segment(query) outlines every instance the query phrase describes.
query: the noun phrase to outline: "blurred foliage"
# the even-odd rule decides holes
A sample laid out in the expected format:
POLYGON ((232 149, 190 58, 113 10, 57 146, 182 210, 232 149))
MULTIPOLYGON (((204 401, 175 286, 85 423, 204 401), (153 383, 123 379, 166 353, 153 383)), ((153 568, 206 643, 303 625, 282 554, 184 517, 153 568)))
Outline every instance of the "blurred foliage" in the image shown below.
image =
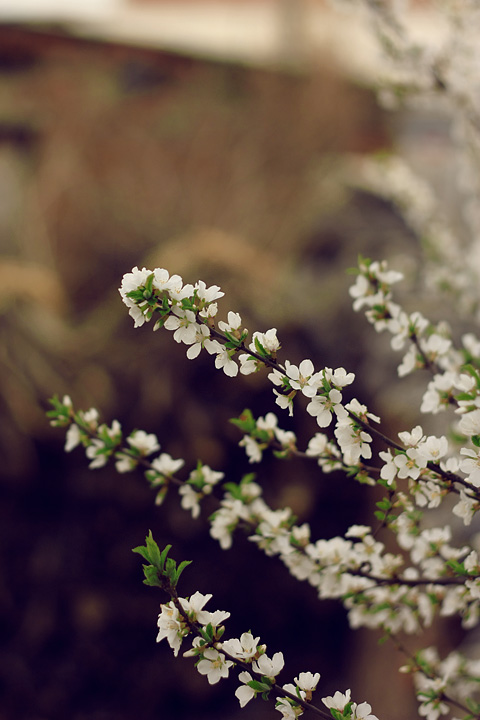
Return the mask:
MULTIPOLYGON (((206 535, 204 520, 191 521, 173 495, 162 510, 154 507, 152 494, 140 476, 118 476, 110 469, 90 472, 80 450, 64 456, 62 435, 49 427, 44 416, 48 396, 69 392, 78 408, 96 405, 108 423, 115 416, 127 430, 139 427, 158 434, 163 450, 193 465, 198 458, 237 479, 250 469, 237 446, 238 432, 226 421, 249 405, 257 415, 275 409, 271 391, 258 376, 232 381, 215 370, 210 356, 191 363, 168 333, 134 330, 117 292, 122 275, 134 265, 163 266, 189 280, 220 284, 227 294, 223 311, 238 310, 251 331, 275 326, 291 361, 311 356, 316 364, 358 369, 365 351, 364 328, 349 308, 344 270, 373 248, 412 249, 408 233, 389 208, 367 196, 349 195, 330 182, 338 153, 371 150, 388 144, 388 127, 369 90, 352 86, 326 66, 303 76, 212 62, 166 53, 74 40, 58 33, 5 27, 0 28, 0 399, 2 476, 0 514, 5 584, 0 588, 0 606, 3 614, 0 677, 3 683, 2 720, 169 718, 270 718, 274 708, 259 701, 241 712, 234 697, 235 679, 212 688, 194 670, 190 658, 173 662, 169 648, 155 645, 155 619, 161 597, 141 584, 141 568, 131 552, 151 526, 160 542, 173 542, 175 555, 194 560, 180 593, 212 592, 214 606, 233 611, 226 630, 234 634, 251 627, 273 651, 285 649, 290 674, 309 669, 322 672, 325 693, 349 683, 381 713, 370 693, 378 682, 368 679, 357 636, 349 636, 341 609, 317 602, 314 590, 297 584, 275 560, 268 560, 242 537, 227 555, 206 535), (295 620, 299 612, 312 618, 310 638, 297 638, 295 620)), ((363 493, 344 477, 319 477, 315 466, 267 461, 260 474, 267 498, 288 505, 319 534, 334 535, 362 517, 363 493)), ((315 429, 301 416, 284 422, 306 440, 315 429)))

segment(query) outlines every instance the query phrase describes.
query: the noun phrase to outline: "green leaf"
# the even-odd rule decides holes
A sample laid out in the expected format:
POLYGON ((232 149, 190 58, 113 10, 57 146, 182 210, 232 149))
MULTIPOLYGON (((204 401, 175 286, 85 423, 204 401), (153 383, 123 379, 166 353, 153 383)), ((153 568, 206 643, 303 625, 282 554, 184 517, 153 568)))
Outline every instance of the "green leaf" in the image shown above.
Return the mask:
POLYGON ((246 684, 257 692, 266 692, 270 691, 271 687, 271 685, 266 683, 255 680, 253 680, 246 683, 246 684))
POLYGON ((260 342, 256 336, 254 340, 255 347, 258 354, 262 357, 268 357, 268 353, 264 347, 260 342))
POLYGON ((214 638, 214 631, 213 627, 211 623, 208 623, 203 629, 203 633, 206 640, 207 638, 208 642, 212 642, 214 638))
POLYGON ((231 348, 229 349, 237 348, 240 343, 240 342, 233 334, 228 331, 224 331, 224 335, 227 339, 229 342, 226 343, 226 347, 231 348))
POLYGON ((137 304, 145 300, 143 290, 137 289, 133 290, 126 293, 126 297, 133 300, 137 304))
POLYGON ((468 708, 477 716, 480 711, 480 703, 476 701, 472 698, 466 698, 466 703, 468 708))
POLYGON ((187 561, 185 560, 180 563, 176 571, 175 580, 174 584, 177 585, 179 580, 180 576, 185 568, 193 562, 191 561, 187 561))
POLYGON ((153 291, 153 287, 154 273, 151 273, 148 277, 144 285, 144 288, 143 297, 148 300, 151 298, 153 291))
MULTIPOLYGON (((166 558, 172 546, 169 543, 163 550, 160 555, 159 562, 159 566, 163 573, 166 558)), ((156 545, 157 549, 158 551, 158 545, 157 547, 156 545)))
POLYGON ((390 638, 390 634, 389 633, 385 633, 387 634, 381 636, 377 641, 377 644, 380 646, 386 643, 390 638))
POLYGON ((143 582, 148 586, 163 587, 162 582, 158 575, 158 569, 151 565, 143 565, 143 567, 145 578, 143 582))
POLYGON ((181 301, 181 305, 184 310, 190 310, 195 311, 195 307, 194 303, 191 299, 191 298, 186 297, 188 298, 183 298, 181 301))
MULTIPOLYGON (((151 531, 149 531, 149 534, 146 539, 146 546, 148 554, 148 558, 150 562, 161 570, 163 570, 163 564, 161 561, 161 557, 159 548, 157 544, 154 540, 151 531)), ((166 548, 170 549, 171 545, 166 548)))
POLYGON ((476 394, 472 393, 463 392, 455 395, 455 400, 460 401, 473 401, 476 394))
POLYGON ((463 563, 461 563, 454 559, 449 559, 446 563, 447 566, 454 571, 455 574, 464 576, 469 574, 465 567, 463 563))
POLYGON ((217 640, 220 640, 223 635, 225 631, 225 627, 223 626, 219 626, 216 630, 216 634, 217 640))
POLYGON ((231 418, 230 422, 241 430, 248 435, 256 429, 256 424, 251 410, 245 407, 245 409, 238 418, 231 418))
POLYGON ((385 498, 380 501, 376 503, 376 507, 377 507, 382 510, 388 510, 390 509, 392 505, 390 501, 386 498, 385 498))
POLYGON ((176 563, 173 559, 169 558, 167 558, 165 568, 163 571, 163 574, 166 575, 172 584, 174 584, 174 580, 176 573, 176 563))
POLYGON ((240 499, 241 497, 241 488, 239 485, 232 482, 228 482, 224 484, 223 483, 222 487, 229 492, 236 499, 240 499))
POLYGON ((144 546, 138 546, 132 550, 132 552, 140 554, 145 560, 149 561, 150 559, 149 557, 147 548, 144 546))

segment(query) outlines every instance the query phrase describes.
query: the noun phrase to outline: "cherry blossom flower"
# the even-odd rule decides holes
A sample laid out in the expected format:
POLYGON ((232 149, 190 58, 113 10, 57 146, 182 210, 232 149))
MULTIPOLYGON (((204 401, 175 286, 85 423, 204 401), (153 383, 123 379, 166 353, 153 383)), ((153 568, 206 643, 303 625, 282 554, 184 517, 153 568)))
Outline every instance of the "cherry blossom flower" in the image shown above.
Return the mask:
POLYGON ((228 322, 223 321, 219 321, 218 324, 219 329, 223 332, 228 332, 235 335, 236 332, 240 332, 242 321, 240 314, 235 312, 229 311, 227 316, 228 322))
POLYGON ((190 510, 193 518, 198 518, 201 510, 200 504, 203 494, 197 491, 189 484, 184 484, 179 489, 179 493, 181 496, 181 507, 185 510, 190 510))
POLYGON ((213 648, 207 648, 204 652, 202 658, 197 665, 197 669, 200 674, 206 675, 209 684, 216 684, 222 678, 228 677, 229 669, 233 665, 232 661, 226 659, 224 654, 219 652, 213 648))
POLYGON ((275 709, 281 713, 284 720, 296 720, 299 716, 303 715, 303 709, 298 705, 294 705, 289 699, 285 698, 277 698, 276 706, 275 709))
POLYGON ((173 314, 169 315, 164 324, 165 329, 169 330, 174 332, 173 336, 175 341, 179 343, 182 342, 189 345, 195 343, 199 327, 196 321, 196 316, 194 312, 190 310, 185 310, 179 306, 175 306, 172 311, 173 314))
POLYGON ((142 430, 136 430, 127 437, 127 441, 130 446, 139 452, 140 455, 147 456, 160 449, 160 445, 155 434, 149 434, 142 430))
POLYGON ((312 398, 316 394, 318 386, 320 382, 320 374, 315 372, 313 364, 311 360, 305 358, 298 367, 287 360, 285 364, 286 373, 290 380, 290 384, 293 389, 299 390, 307 397, 312 398))
POLYGON ((371 714, 371 706, 367 702, 363 702, 358 705, 354 704, 353 708, 352 720, 379 720, 375 715, 371 714))
POLYGON ((277 328, 271 328, 264 333, 258 332, 254 332, 253 337, 253 341, 249 348, 253 350, 255 347, 255 340, 257 339, 265 350, 272 355, 276 353, 280 348, 280 343, 277 336, 277 328))
POLYGON ((195 359, 200 353, 202 348, 205 348, 209 354, 215 354, 222 350, 220 343, 216 340, 212 340, 210 337, 210 329, 204 324, 201 325, 196 325, 195 330, 195 334, 189 347, 186 354, 188 359, 195 359))
POLYGON ((258 659, 253 662, 253 670, 257 673, 267 677, 273 680, 280 672, 284 666, 284 658, 282 652, 276 652, 271 659, 266 654, 262 654, 258 659))
POLYGON ((202 280, 198 280, 194 287, 196 296, 205 303, 209 304, 220 298, 224 296, 224 292, 219 288, 221 287, 215 285, 208 287, 206 285, 202 280))
POLYGON ((351 691, 349 688, 343 695, 340 691, 336 691, 333 696, 328 696, 322 699, 322 701, 326 707, 330 709, 332 708, 342 712, 346 704, 350 702, 351 695, 351 691))
POLYGON ((223 347, 217 354, 215 360, 215 365, 217 369, 222 369, 227 376, 234 377, 238 374, 238 366, 232 358, 228 350, 223 347))
POLYGON ((255 637, 249 632, 241 634, 240 639, 231 639, 222 643, 222 649, 234 658, 245 661, 251 660, 257 654, 257 646, 260 639, 259 637, 255 637))
POLYGON ((341 405, 342 399, 342 394, 338 389, 333 388, 325 395, 315 395, 306 408, 307 412, 315 418, 319 427, 325 427, 329 426, 332 420, 332 411, 339 417, 344 418, 348 417, 347 410, 341 405))
POLYGON ((182 278, 177 274, 170 276, 168 271, 163 268, 158 268, 153 271, 154 276, 153 285, 158 291, 162 292, 166 291, 169 292, 171 291, 176 294, 180 292, 183 286, 182 278))
POLYGON ((306 692, 313 692, 316 688, 320 679, 320 673, 302 672, 295 678, 295 682, 300 689, 306 692))
POLYGON ((67 452, 70 452, 80 444, 82 439, 81 433, 79 427, 74 423, 72 423, 67 430, 66 437, 66 441, 63 449, 67 452))
POLYGON ((106 465, 109 456, 104 442, 98 438, 93 438, 85 451, 87 458, 91 459, 89 466, 90 469, 97 469, 106 465))
POLYGON ((417 448, 410 447, 405 453, 401 453, 395 456, 393 460, 394 463, 397 468, 397 474, 399 478, 405 478, 409 477, 415 480, 419 477, 421 470, 427 466, 427 459, 421 454, 417 448))
POLYGON ((174 459, 167 453, 161 453, 160 456, 152 460, 151 465, 153 469, 160 474, 164 476, 171 476, 175 474, 184 464, 184 459, 174 459))
POLYGON ((453 514, 461 518, 466 526, 470 525, 474 515, 475 509, 476 504, 474 499, 470 496, 462 489, 460 492, 460 498, 452 510, 453 514))
POLYGON ((389 449, 385 451, 379 451, 379 457, 386 462, 382 467, 380 473, 380 477, 388 482, 388 484, 392 484, 397 474, 398 468, 394 461, 394 457, 389 449))
POLYGON ((466 474, 468 482, 475 487, 480 487, 480 457, 478 449, 462 448, 461 447, 460 452, 466 458, 460 461, 460 470, 466 474))
POLYGON ((324 369, 325 378, 336 387, 344 387, 351 384, 354 381, 355 377, 354 373, 348 372, 342 367, 341 367, 334 370, 327 368, 324 369))
POLYGON ((235 695, 239 701, 241 707, 244 707, 250 700, 254 698, 256 694, 252 687, 251 687, 246 683, 252 682, 253 678, 250 673, 246 671, 239 672, 238 678, 243 684, 235 691, 235 695))
POLYGON ((161 604, 161 612, 158 617, 158 625, 159 631, 157 635, 157 643, 166 638, 168 643, 173 650, 175 656, 177 656, 184 636, 188 633, 188 629, 185 629, 181 621, 181 617, 176 607, 171 602, 166 604, 161 604))
POLYGON ((372 440, 371 435, 360 428, 356 427, 348 417, 347 419, 338 421, 334 432, 339 444, 346 464, 351 465, 356 465, 361 457, 368 459, 373 455, 369 444, 372 440))
POLYGON ((127 294, 138 289, 140 287, 144 285, 151 273, 152 272, 144 268, 140 270, 135 266, 130 273, 127 273, 123 276, 119 292, 125 305, 129 308, 129 314, 134 320, 134 327, 139 327, 143 325, 147 319, 140 308, 135 301, 128 297, 127 294))

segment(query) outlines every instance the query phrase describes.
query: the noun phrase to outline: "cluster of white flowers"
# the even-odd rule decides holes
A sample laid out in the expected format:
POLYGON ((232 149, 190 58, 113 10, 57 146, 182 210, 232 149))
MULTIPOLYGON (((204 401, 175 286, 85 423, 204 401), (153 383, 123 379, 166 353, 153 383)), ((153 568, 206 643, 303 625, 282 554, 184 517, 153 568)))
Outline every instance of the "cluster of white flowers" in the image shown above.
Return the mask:
POLYGON ((436 720, 439 716, 448 714, 450 709, 446 701, 446 697, 452 698, 459 706, 468 705, 470 696, 474 695, 480 681, 480 661, 469 659, 457 652, 452 652, 441 661, 436 648, 430 647, 420 651, 413 656, 406 665, 400 668, 400 672, 413 674, 417 697, 420 703, 419 714, 426 717, 430 720, 436 720))
MULTIPOLYGON (((124 275, 119 292, 134 321, 135 327, 139 327, 156 315, 155 330, 161 327, 171 331, 176 342, 188 345, 187 355, 188 359, 195 359, 203 348, 210 354, 215 355, 215 366, 229 376, 233 377, 238 374, 239 368, 233 357, 240 350, 247 349, 243 344, 249 332, 242 326, 241 316, 237 312, 228 311, 228 321, 218 321, 218 331, 215 330, 215 320, 218 310, 217 300, 225 295, 218 286, 207 287, 203 281, 198 281, 195 285, 185 284, 179 275, 170 275, 166 269, 147 270, 134 267, 131 272, 124 275), (219 330, 222 334, 222 343, 218 342, 219 330)), ((239 355, 240 372, 247 375, 258 370, 258 361, 267 358, 273 358, 280 345, 274 328, 264 333, 255 333, 248 352, 239 355)))
MULTIPOLYGON (((383 434, 381 420, 349 392, 355 376, 343 368, 316 368, 310 357, 294 363, 277 359, 281 348, 275 327, 249 336, 239 313, 229 310, 225 320, 217 320, 218 302, 224 294, 217 285, 209 287, 201 280, 191 285, 164 269, 135 268, 124 276, 119 291, 137 328, 153 320, 154 331, 165 327, 177 342, 187 346, 187 359, 195 360, 203 349, 214 358, 215 367, 231 377, 267 370, 277 406, 291 415, 302 403, 315 428, 302 451, 292 430, 283 430, 272 411, 256 419, 247 409, 234 422, 243 434, 240 441, 250 464, 259 463, 269 449, 280 459, 295 456, 316 461, 323 475, 339 469, 360 483, 381 488, 383 497, 375 503, 377 526, 353 525, 340 537, 312 539, 309 524, 297 524, 290 508, 271 508, 263 499, 261 486, 251 474, 220 487, 225 475, 200 463, 183 480, 176 476, 185 462, 162 452, 156 435, 137 429, 124 437, 119 421, 101 424, 97 410, 75 411, 70 397, 53 400, 52 424, 66 429, 65 451, 83 446, 91 469, 101 468, 111 459, 119 473, 142 469, 161 503, 171 485, 178 488, 182 508, 198 518, 204 496, 215 494, 219 505, 210 518, 210 533, 225 550, 231 547, 235 530, 241 528, 266 555, 278 557, 296 579, 312 584, 321 599, 337 599, 346 609, 351 626, 376 628, 400 646, 398 633, 418 634, 438 617, 459 617, 465 630, 477 627, 480 619, 480 561, 474 543, 468 544, 468 529, 480 507, 480 339, 468 332, 456 343, 447 323, 432 323, 419 312, 406 312, 393 298, 392 288, 403 276, 385 263, 361 259, 351 294, 354 311, 362 310, 377 332, 390 332, 392 349, 403 353, 398 369, 400 379, 421 368, 429 375, 419 402, 420 413, 453 419, 444 434, 431 435, 419 424, 392 439, 383 434), (449 498, 442 508, 464 522, 462 541, 457 540, 450 525, 423 517, 449 498)), ((480 309, 480 139, 479 60, 480 9, 476 0, 446 0, 440 4, 446 13, 445 38, 436 48, 411 39, 397 1, 347 0, 366 9, 386 57, 379 85, 381 98, 390 106, 402 101, 441 102, 451 121, 453 138, 459 148, 461 179, 459 184, 464 226, 459 234, 450 227, 448 218, 441 217, 432 191, 395 156, 362 163, 362 184, 393 201, 417 237, 421 238, 436 259, 435 279, 459 295, 464 307, 480 309)), ((229 612, 204 610, 211 596, 197 593, 188 598, 173 597, 160 608, 158 640, 166 639, 177 656, 186 636, 195 636, 186 655, 195 657, 197 669, 213 685, 236 667, 240 684, 235 693, 241 708, 258 695, 275 695, 277 711, 286 719, 298 718, 309 707, 320 673, 301 672, 292 684, 276 685, 285 662, 280 651, 271 656, 250 631, 230 640, 222 640, 229 612)), ((463 718, 480 718, 480 704, 476 699, 480 682, 480 664, 455 651, 442 660, 434 648, 409 653, 403 671, 412 674, 421 716, 431 720, 461 712, 463 718)), ((368 703, 354 703, 349 689, 321 700, 335 720, 376 720, 368 703)))
MULTIPOLYGON (((420 425, 399 434, 399 443, 384 437, 377 427, 381 420, 355 398, 344 404, 342 392, 355 378, 343 368, 315 370, 311 359, 281 365, 276 357, 279 346, 275 330, 255 334, 248 348, 244 342, 248 334, 238 313, 228 312, 228 322, 214 322, 221 290, 216 286, 209 290, 202 281, 186 286, 178 275, 171 287, 167 270, 133 271, 125 276, 121 291, 137 326, 159 313, 156 324, 174 332, 174 339, 191 346, 204 326, 215 344, 216 366, 233 376, 226 368, 240 351, 240 369, 248 373, 268 367, 277 405, 292 414, 296 394, 306 398, 305 409, 322 430, 334 429, 312 435, 305 452, 298 451, 295 433, 281 429, 273 412, 255 420, 247 410, 235 422, 244 433, 239 445, 244 447, 250 463, 259 462, 266 448, 272 448, 280 458, 295 454, 315 459, 324 472, 342 468, 362 483, 383 485, 388 495, 378 503, 377 519, 396 534, 400 553, 390 553, 369 526, 353 526, 341 537, 311 541, 309 525, 296 525, 290 508, 272 509, 264 502, 260 485, 247 475, 238 485, 228 483, 210 520, 210 533, 225 550, 231 546, 234 530, 240 526, 266 555, 279 557, 293 576, 314 585, 320 598, 335 598, 344 603, 352 627, 378 628, 392 637, 400 632, 415 633, 431 624, 436 614, 460 616, 465 627, 474 627, 480 618, 480 569, 475 551, 467 547, 455 548, 448 529, 421 529, 421 508, 436 508, 450 492, 459 496, 452 511, 468 524, 479 507, 480 465, 477 437, 480 444, 480 371, 462 371, 462 362, 479 360, 480 342, 470 335, 464 337, 462 351, 457 351, 444 329, 433 328, 418 312, 409 316, 392 300, 391 285, 402 278, 384 264, 361 260, 356 284, 351 289, 355 310, 363 309, 378 331, 387 330, 393 334, 392 346, 398 350, 408 341, 418 366, 426 367, 433 375, 422 402, 422 410, 434 413, 453 405, 459 415, 458 429, 474 446, 462 448, 459 458, 451 455, 447 437, 427 436, 420 425), (364 463, 373 459, 372 442, 374 435, 387 443, 387 449, 379 451, 376 467, 364 463)), ((153 488, 158 486, 157 503, 162 501, 170 484, 178 485, 182 507, 198 518, 201 501, 225 476, 200 463, 184 482, 174 475, 185 464, 164 453, 153 459, 149 458, 161 448, 156 436, 137 429, 123 441, 120 424, 115 420, 110 428, 99 422, 96 410, 74 413, 70 398, 64 398, 59 424, 67 427, 66 451, 83 443, 92 468, 101 467, 112 456, 120 473, 142 466, 153 488)), ((197 637, 192 652, 201 656, 197 667, 212 683, 226 676, 241 646, 245 648, 252 639, 243 636, 225 649, 197 637)), ((172 601, 161 608, 159 639, 165 637, 176 652, 191 627, 181 619, 179 609, 172 601)), ((247 670, 242 671, 237 697, 242 705, 261 691, 247 670)), ((216 626, 210 614, 203 617, 199 594, 185 604, 193 622, 216 626)), ((277 708, 286 717, 297 717, 303 710, 288 698, 278 699, 277 708)), ((351 717, 369 717, 369 705, 349 706, 351 717)), ((253 670, 273 679, 261 665, 271 661, 261 652, 253 670)), ((444 694, 439 705, 421 703, 430 720, 444 701, 444 694)), ((338 712, 343 695, 339 693, 331 700, 330 708, 338 712)), ((297 682, 297 695, 301 700, 308 691, 297 682)))
MULTIPOLYGON (((276 652, 271 657, 266 654, 267 646, 250 632, 243 632, 239 638, 222 639, 225 629, 223 624, 231 614, 224 611, 208 611, 203 608, 211 598, 211 594, 205 595, 197 591, 189 598, 176 597, 161 606, 161 611, 158 617, 158 628, 157 643, 165 638, 177 657, 184 639, 193 634, 192 646, 182 654, 186 657, 195 657, 197 671, 206 677, 209 684, 216 684, 223 678, 227 678, 231 669, 237 668, 240 685, 234 692, 242 708, 259 694, 267 695, 273 690, 276 696, 276 710, 287 720, 294 720, 302 715, 311 706, 321 717, 328 718, 327 714, 310 704, 320 679, 320 673, 302 672, 290 683, 278 686, 277 677, 285 667, 283 652, 276 652)), ((342 711, 349 704, 350 715, 345 716, 352 720, 378 720, 371 712, 371 706, 365 702, 359 704, 350 702, 351 691, 347 690, 345 695, 337 691, 333 697, 326 696, 321 700, 327 708, 342 711)))
POLYGON ((334 4, 348 2, 349 8, 357 8, 381 51, 378 74, 375 84, 380 102, 388 109, 406 107, 415 112, 418 108, 446 121, 449 131, 444 143, 450 143, 456 160, 447 169, 454 179, 448 181, 449 197, 453 197, 454 217, 446 216, 427 183, 409 168, 404 159, 396 156, 367 157, 365 161, 349 163, 346 176, 355 183, 391 200, 424 246, 427 260, 424 276, 427 285, 452 291, 462 311, 480 313, 480 212, 478 199, 480 195, 480 124, 479 79, 480 47, 478 41, 480 30, 480 12, 477 0, 445 0, 419 5, 415 3, 393 0, 374 2, 370 0, 330 0, 334 4), (431 16, 432 33, 425 33, 421 17, 415 31, 416 19, 426 10, 431 16), (458 223, 459 214, 463 222, 458 223))

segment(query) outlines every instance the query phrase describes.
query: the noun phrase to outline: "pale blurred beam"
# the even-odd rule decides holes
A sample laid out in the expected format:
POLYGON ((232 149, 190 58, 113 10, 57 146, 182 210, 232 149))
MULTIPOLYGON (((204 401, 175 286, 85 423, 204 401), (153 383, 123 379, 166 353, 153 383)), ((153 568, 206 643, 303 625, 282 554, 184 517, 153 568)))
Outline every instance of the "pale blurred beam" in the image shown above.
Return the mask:
POLYGON ((278 0, 279 36, 279 61, 283 65, 301 68, 307 62, 308 58, 307 8, 304 0, 278 0))

